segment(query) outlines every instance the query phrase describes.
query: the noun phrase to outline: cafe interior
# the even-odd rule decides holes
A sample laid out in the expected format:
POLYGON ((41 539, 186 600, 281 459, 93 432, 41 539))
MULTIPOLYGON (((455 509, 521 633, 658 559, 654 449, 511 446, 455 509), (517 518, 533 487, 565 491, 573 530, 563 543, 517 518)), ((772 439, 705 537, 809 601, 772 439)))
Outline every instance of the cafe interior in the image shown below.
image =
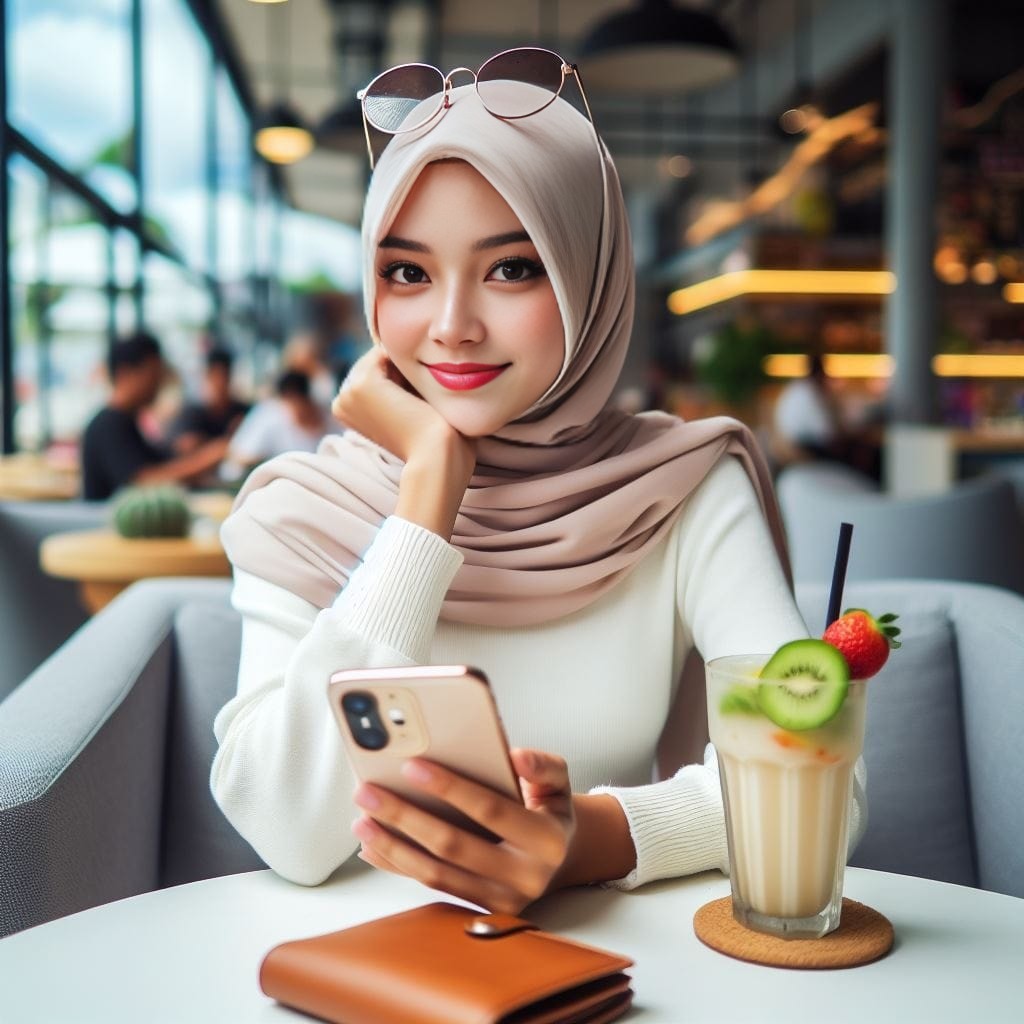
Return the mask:
MULTIPOLYGON (((361 216, 371 173, 360 91, 385 70, 408 62, 469 70, 516 46, 548 49, 578 68, 591 117, 617 168, 629 216, 637 300, 628 354, 610 403, 625 413, 737 418, 753 431, 777 494, 797 601, 812 637, 822 631, 842 522, 854 526, 842 569, 847 606, 899 611, 902 645, 869 698, 864 746, 871 817, 848 869, 878 906, 887 893, 910 918, 933 901, 965 921, 1002 921, 1007 945, 1024 940, 1024 368, 1024 8, 1017 0, 69 0, 4 0, 1 26, 0 349, 0 977, 0 1020, 265 1020, 252 957, 240 966, 211 953, 186 916, 207 915, 203 932, 234 948, 254 948, 358 920, 275 878, 243 898, 265 901, 265 921, 226 883, 274 873, 222 815, 209 790, 216 713, 235 695, 242 631, 220 531, 248 471, 288 445, 240 454, 235 446, 257 411, 282 402, 286 371, 297 373, 323 420, 317 439, 346 429, 326 411, 352 364, 373 348, 363 307, 361 216), (178 477, 128 476, 103 500, 86 499, 85 430, 112 399, 111 353, 126 337, 155 338, 163 355, 159 390, 133 415, 145 444, 179 461, 182 411, 203 401, 212 352, 228 352, 231 392, 241 411, 219 461, 178 477), (204 1012, 164 978, 153 1010, 155 967, 134 943, 201 975, 204 1012), (118 959, 124 983, 100 986, 101 957, 118 959), (239 977, 220 992, 208 977, 222 969, 239 977), (183 894, 173 906, 144 903, 170 891, 183 894)), ((1013 1020, 1009 960, 993 946, 987 955, 986 1012, 957 1011, 967 980, 937 999, 927 1020, 1013 1020)), ((667 725, 659 743, 656 779, 698 759, 707 735, 667 725)), ((777 1019, 771 1013, 673 1016, 667 964, 636 1020, 777 1019)), ((925 977, 925 959, 889 992, 860 991, 862 1013, 925 977)), ((912 961, 925 925, 896 923, 896 953, 912 961)), ((560 95, 582 111, 581 93, 569 84, 560 95)), ((388 908, 425 902, 409 889, 388 908)), ((571 933, 575 910, 549 920, 571 933)))

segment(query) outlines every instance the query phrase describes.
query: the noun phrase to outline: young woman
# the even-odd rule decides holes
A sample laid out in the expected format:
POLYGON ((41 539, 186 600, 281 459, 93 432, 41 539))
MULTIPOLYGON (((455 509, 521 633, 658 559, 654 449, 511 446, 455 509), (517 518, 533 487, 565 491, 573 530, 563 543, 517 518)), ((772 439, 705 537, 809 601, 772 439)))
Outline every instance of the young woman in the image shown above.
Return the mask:
MULTIPOLYGON (((664 414, 630 416, 607 409, 633 325, 633 265, 623 200, 612 161, 590 122, 563 99, 516 121, 494 117, 469 85, 454 89, 442 116, 389 142, 374 172, 364 210, 365 306, 375 346, 353 369, 334 406, 349 432, 323 441, 316 455, 283 455, 253 472, 222 535, 235 568, 233 602, 244 618, 238 694, 218 715, 212 789, 226 816, 274 870, 298 883, 318 884, 352 855, 494 910, 514 912, 552 888, 595 881, 630 889, 653 879, 729 866, 715 754, 652 784, 652 766, 686 656, 695 645, 704 658, 769 650, 806 633, 780 562, 781 532, 768 478, 749 431, 727 418, 687 424, 664 414), (420 759, 407 763, 408 777, 502 837, 496 845, 466 833, 374 786, 355 787, 325 694, 329 675, 340 668, 418 664, 477 664, 491 679, 524 789, 525 808, 420 759)), ((858 783, 851 833, 862 829, 863 790, 858 783)))

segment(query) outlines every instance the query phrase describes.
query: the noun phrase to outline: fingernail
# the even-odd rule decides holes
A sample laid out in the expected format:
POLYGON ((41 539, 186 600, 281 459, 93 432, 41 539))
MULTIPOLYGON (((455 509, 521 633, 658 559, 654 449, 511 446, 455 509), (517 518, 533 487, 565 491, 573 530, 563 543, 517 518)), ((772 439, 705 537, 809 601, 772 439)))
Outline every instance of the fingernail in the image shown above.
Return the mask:
POLYGON ((353 820, 352 827, 352 832, 364 842, 371 842, 378 834, 378 830, 376 825, 368 819, 364 817, 359 817, 353 820))
POLYGON ((364 784, 358 787, 354 794, 354 800, 357 805, 366 809, 374 810, 380 807, 381 802, 380 798, 376 792, 364 784))
POLYGON ((408 760, 401 767, 402 774, 413 781, 421 783, 428 783, 433 780, 434 774, 428 766, 422 762, 417 760, 408 760))

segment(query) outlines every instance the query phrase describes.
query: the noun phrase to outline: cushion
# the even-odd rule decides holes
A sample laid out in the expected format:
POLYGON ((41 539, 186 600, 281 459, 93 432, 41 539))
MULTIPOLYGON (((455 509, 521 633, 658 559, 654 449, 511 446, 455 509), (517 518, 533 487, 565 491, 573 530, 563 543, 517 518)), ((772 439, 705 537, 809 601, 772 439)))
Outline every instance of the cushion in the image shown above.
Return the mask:
MULTIPOLYGON (((866 833, 851 859, 853 865, 971 885, 977 884, 966 782, 965 757, 961 726, 960 683, 955 633, 941 594, 930 600, 915 587, 914 605, 900 599, 900 586, 863 584, 848 587, 843 607, 866 607, 878 615, 891 610, 899 613, 903 647, 892 655, 884 669, 870 681, 864 755, 867 768, 868 824, 866 833)), ((802 609, 813 630, 823 623, 824 590, 811 595, 802 588, 802 609)))

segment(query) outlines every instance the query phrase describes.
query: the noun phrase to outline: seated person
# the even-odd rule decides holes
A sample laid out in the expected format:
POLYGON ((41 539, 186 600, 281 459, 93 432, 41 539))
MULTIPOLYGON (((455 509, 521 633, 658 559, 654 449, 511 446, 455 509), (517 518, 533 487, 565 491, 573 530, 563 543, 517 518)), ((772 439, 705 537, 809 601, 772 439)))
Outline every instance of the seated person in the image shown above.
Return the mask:
POLYGON ((82 441, 81 456, 84 499, 92 501, 105 500, 123 486, 187 482, 201 475, 221 461, 227 449, 227 438, 221 438, 206 442, 187 455, 174 457, 145 438, 138 425, 138 416, 155 402, 166 367, 158 341, 150 335, 141 332, 114 344, 110 352, 108 366, 112 390, 106 406, 97 412, 86 428, 82 441))
POLYGON ((176 454, 184 454, 194 451, 208 440, 231 435, 249 410, 250 405, 234 397, 231 390, 232 353, 222 348, 216 348, 207 353, 202 401, 185 404, 171 428, 172 445, 176 454))
POLYGON ((810 368, 807 377, 794 379, 786 385, 779 397, 774 410, 774 425, 777 436, 799 456, 814 458, 838 458, 843 431, 835 401, 828 388, 822 357, 815 352, 809 357, 810 368))
POLYGON ((231 439, 227 458, 220 472, 223 479, 236 480, 257 464, 289 451, 315 452, 321 439, 335 428, 332 418, 311 396, 310 377, 298 371, 288 370, 277 379, 275 396, 260 402, 250 410, 231 439))

